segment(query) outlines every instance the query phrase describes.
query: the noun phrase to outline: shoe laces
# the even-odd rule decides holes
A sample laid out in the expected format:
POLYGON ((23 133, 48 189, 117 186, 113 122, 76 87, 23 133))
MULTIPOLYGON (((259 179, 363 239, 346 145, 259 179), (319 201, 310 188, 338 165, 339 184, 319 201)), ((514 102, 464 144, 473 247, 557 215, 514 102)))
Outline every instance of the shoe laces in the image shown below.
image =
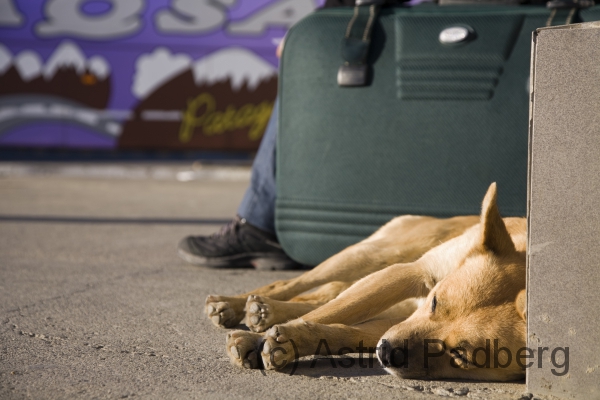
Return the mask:
POLYGON ((238 216, 225 225, 217 232, 212 234, 211 237, 223 237, 230 236, 237 237, 237 234, 242 224, 246 223, 246 220, 238 216))

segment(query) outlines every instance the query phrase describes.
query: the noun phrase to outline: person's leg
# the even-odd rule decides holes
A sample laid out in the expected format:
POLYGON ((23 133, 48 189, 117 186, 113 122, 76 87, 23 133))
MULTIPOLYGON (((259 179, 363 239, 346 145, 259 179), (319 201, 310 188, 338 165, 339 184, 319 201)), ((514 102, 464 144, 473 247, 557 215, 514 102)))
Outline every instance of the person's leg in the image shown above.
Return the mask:
POLYGON ((252 168, 251 182, 238 209, 238 215, 243 218, 252 225, 260 229, 271 233, 275 233, 274 220, 276 191, 275 176, 275 166, 276 142, 278 127, 278 102, 276 99, 272 113, 254 161, 252 168))
POLYGON ((275 234, 274 223, 275 199, 276 195, 275 178, 275 153, 278 122, 278 107, 276 101, 266 130, 253 164, 251 182, 238 209, 238 216, 218 232, 209 236, 188 236, 181 241, 178 246, 178 254, 185 260, 193 264, 214 267, 244 267, 253 266, 258 269, 294 269, 302 266, 289 258, 282 249, 275 234))

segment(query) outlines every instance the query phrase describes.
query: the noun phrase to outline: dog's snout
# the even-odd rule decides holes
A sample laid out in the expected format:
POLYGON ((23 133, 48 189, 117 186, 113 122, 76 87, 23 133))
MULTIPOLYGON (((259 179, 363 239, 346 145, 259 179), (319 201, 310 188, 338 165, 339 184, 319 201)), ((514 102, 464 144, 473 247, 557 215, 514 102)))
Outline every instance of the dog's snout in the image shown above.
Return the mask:
POLYGON ((390 365, 391 346, 389 342, 385 339, 382 339, 379 343, 378 347, 377 348, 377 356, 381 364, 385 367, 389 367, 390 365))
POLYGON ((405 343, 405 348, 393 347, 389 341, 385 339, 381 339, 377 347, 377 356, 381 364, 386 368, 390 367, 395 368, 399 368, 406 367, 407 363, 407 359, 406 340, 405 343))

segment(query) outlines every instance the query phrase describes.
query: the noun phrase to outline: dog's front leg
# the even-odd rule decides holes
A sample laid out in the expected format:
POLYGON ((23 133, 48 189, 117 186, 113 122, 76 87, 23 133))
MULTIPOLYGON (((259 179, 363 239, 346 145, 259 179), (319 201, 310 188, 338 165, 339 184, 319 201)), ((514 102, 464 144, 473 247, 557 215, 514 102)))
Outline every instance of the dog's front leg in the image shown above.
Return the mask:
POLYGON ((370 319, 397 303, 412 297, 422 297, 427 295, 435 283, 430 273, 417 262, 406 264, 396 264, 374 273, 358 281, 333 300, 313 311, 303 316, 303 320, 323 324, 330 324, 339 323, 347 325, 353 325, 370 319))
POLYGON ((260 334, 244 331, 235 331, 227 334, 227 352, 233 364, 245 368, 282 369, 296 358, 312 355, 339 355, 358 352, 374 352, 380 338, 388 329, 404 320, 403 318, 370 321, 356 326, 349 326, 338 324, 329 325, 317 324, 298 319, 279 325, 275 325, 264 334, 260 334))
POLYGON ((266 332, 260 356, 265 369, 279 369, 283 368, 295 359, 300 357, 314 355, 342 355, 350 353, 374 353, 378 342, 387 329, 402 321, 402 319, 396 319, 376 320, 353 326, 338 324, 326 325, 309 322, 299 319, 280 325, 275 325, 266 332))

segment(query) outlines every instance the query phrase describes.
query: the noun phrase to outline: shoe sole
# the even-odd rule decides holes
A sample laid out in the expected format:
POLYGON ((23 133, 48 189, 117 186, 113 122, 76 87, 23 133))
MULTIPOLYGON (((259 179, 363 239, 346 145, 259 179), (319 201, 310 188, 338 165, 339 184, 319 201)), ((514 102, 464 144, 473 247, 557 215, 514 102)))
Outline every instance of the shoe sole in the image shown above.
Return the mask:
POLYGON ((203 257, 192 254, 178 248, 178 256, 190 264, 201 266, 205 266, 213 268, 248 268, 253 267, 258 270, 282 270, 301 269, 303 266, 284 255, 274 255, 271 253, 245 253, 233 256, 219 257, 203 257))

